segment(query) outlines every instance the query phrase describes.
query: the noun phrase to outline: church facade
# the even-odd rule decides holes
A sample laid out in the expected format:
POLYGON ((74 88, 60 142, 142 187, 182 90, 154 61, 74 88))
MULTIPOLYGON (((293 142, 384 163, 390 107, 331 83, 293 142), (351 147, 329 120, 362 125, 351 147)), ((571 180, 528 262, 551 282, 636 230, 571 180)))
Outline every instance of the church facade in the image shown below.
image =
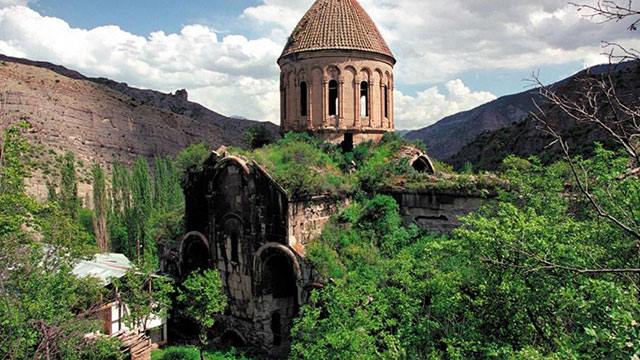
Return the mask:
POLYGON ((281 124, 283 132, 296 131, 306 131, 333 143, 341 143, 347 148, 367 140, 377 141, 387 132, 394 131, 394 83, 393 70, 396 60, 375 24, 356 0, 318 0, 305 15, 294 30, 278 62, 281 70, 280 86, 281 98, 281 124))

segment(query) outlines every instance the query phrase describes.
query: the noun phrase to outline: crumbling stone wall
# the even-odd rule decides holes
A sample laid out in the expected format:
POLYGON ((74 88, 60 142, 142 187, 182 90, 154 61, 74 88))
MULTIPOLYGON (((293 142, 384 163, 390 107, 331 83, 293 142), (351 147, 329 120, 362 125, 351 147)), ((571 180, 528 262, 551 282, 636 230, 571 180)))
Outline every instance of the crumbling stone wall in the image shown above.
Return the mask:
POLYGON ((349 201, 348 198, 340 198, 325 196, 320 196, 302 200, 300 200, 290 203, 288 209, 288 237, 289 245, 299 253, 305 255, 305 247, 313 240, 320 236, 324 227, 331 217, 342 209, 348 206, 349 201))
POLYGON ((388 193, 395 198, 399 205, 401 214, 406 224, 415 224, 422 228, 439 233, 449 233, 461 225, 460 218, 477 210, 489 199, 478 195, 458 194, 451 192, 437 192, 429 190, 393 190, 388 193))
POLYGON ((304 246, 321 233, 324 225, 345 201, 322 197, 292 200, 271 176, 257 164, 237 157, 224 157, 214 154, 205 164, 202 172, 190 175, 185 191, 186 203, 186 227, 189 232, 180 243, 178 273, 183 278, 196 269, 214 268, 220 271, 229 302, 229 313, 222 318, 222 331, 261 349, 271 356, 287 355, 290 344, 289 333, 300 306, 308 300, 309 290, 315 282, 313 269, 304 261, 304 246))

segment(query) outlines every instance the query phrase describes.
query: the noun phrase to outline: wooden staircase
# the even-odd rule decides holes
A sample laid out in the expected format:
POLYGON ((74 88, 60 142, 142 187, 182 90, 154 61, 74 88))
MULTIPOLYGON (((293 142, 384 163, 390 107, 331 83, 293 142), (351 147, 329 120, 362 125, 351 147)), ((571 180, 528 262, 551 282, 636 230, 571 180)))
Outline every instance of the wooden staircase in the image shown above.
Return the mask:
POLYGON ((130 332, 128 333, 124 333, 118 336, 118 338, 122 343, 123 345, 120 351, 125 354, 129 354, 129 360, 150 360, 151 356, 152 346, 151 339, 143 333, 130 332))

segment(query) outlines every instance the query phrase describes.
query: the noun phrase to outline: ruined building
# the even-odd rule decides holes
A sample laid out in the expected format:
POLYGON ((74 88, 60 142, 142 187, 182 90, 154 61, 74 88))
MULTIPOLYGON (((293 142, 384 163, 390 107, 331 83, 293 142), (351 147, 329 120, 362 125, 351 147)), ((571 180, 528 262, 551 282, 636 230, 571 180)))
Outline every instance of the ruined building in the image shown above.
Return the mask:
POLYGON ((281 125, 283 131, 307 131, 332 143, 342 143, 347 148, 367 140, 379 140, 385 132, 394 131, 394 85, 393 70, 396 60, 375 24, 356 0, 318 0, 304 16, 292 33, 278 62, 281 69, 281 125))
MULTIPOLYGON (((229 310, 220 323, 223 337, 253 346, 272 356, 285 356, 289 352, 291 326, 302 305, 308 301, 311 291, 322 286, 317 280, 318 276, 305 260, 305 247, 320 234, 330 217, 348 204, 349 198, 338 195, 295 196, 282 187, 262 166, 254 161, 221 152, 211 154, 201 172, 190 174, 185 191, 187 233, 171 255, 174 260, 169 271, 183 278, 196 269, 216 269, 220 271, 229 301, 229 310)), ((367 140, 375 141, 394 129, 393 96, 393 55, 373 22, 356 0, 317 0, 295 29, 278 62, 281 70, 282 131, 305 131, 346 148, 367 140)), ((453 195, 397 189, 389 194, 398 199, 405 221, 429 228, 445 231, 455 224, 457 216, 478 207, 477 199, 460 197, 453 195)), ((433 174, 434 166, 428 157, 418 149, 410 146, 397 155, 408 159, 416 170, 433 174)))

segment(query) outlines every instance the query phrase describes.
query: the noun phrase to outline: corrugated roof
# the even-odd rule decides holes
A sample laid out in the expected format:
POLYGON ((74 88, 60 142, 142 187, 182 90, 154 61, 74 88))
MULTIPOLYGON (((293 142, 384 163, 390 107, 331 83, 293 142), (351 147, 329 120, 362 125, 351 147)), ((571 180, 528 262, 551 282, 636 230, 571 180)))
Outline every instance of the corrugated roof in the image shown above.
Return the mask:
POLYGON ((372 19, 356 0, 317 0, 304 16, 292 33, 281 57, 300 52, 330 49, 336 49, 359 50, 382 54, 393 58, 393 54, 372 19))
POLYGON ((72 272, 75 275, 80 278, 89 277, 89 276, 94 277, 102 281, 104 285, 110 284, 112 278, 120 278, 124 276, 129 269, 131 269, 131 262, 124 254, 107 253, 109 254, 98 254, 93 259, 88 261, 86 260, 80 261, 74 268, 72 272))

